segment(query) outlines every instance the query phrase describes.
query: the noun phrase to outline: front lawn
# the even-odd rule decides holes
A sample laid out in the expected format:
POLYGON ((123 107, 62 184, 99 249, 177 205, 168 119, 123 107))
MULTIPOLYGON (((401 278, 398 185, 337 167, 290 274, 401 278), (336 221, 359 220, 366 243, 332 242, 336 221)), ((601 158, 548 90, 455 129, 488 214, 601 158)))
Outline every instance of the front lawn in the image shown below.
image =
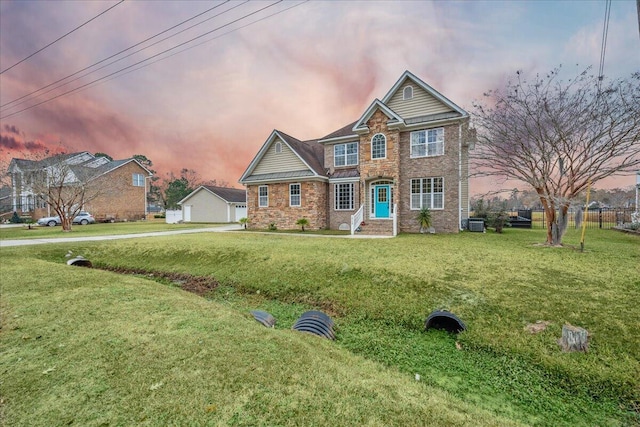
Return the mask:
MULTIPOLYGON (((175 372, 175 358, 146 369, 146 345, 161 359, 174 353, 186 337, 171 333, 180 324, 199 337, 219 344, 231 359, 223 366, 228 378, 239 378, 224 404, 211 403, 222 416, 211 423, 231 424, 234 409, 252 407, 248 402, 300 408, 308 405, 295 396, 296 387, 280 378, 283 365, 265 366, 252 378, 249 374, 257 362, 254 358, 245 359, 249 348, 258 353, 269 353, 292 369, 308 369, 302 359, 308 358, 288 329, 305 308, 320 308, 331 314, 337 322, 338 338, 334 343, 309 337, 313 351, 332 375, 307 387, 319 400, 327 392, 336 393, 356 378, 347 377, 331 389, 321 383, 334 381, 343 364, 357 377, 366 366, 381 374, 366 381, 373 389, 343 396, 344 407, 327 406, 332 418, 311 407, 310 418, 302 418, 305 411, 282 412, 278 417, 247 419, 237 425, 362 425, 410 425, 467 423, 502 425, 509 421, 532 425, 628 425, 640 422, 638 414, 640 391, 640 339, 637 332, 640 315, 640 240, 635 236, 604 230, 588 230, 585 253, 579 252, 579 231, 569 230, 565 249, 541 246, 544 230, 507 230, 505 234, 403 235, 393 239, 300 238, 284 234, 211 233, 100 243, 87 242, 2 250, 12 269, 3 268, 3 307, 9 321, 24 310, 34 313, 19 321, 30 324, 29 339, 20 339, 21 329, 3 335, 3 347, 12 349, 0 355, 0 365, 35 352, 53 358, 44 342, 31 336, 57 318, 72 330, 88 321, 80 315, 86 311, 96 318, 94 329, 111 319, 123 319, 106 329, 105 339, 112 340, 113 331, 134 329, 139 332, 113 344, 125 365, 88 355, 76 363, 100 376, 141 369, 152 383, 143 387, 140 378, 123 379, 125 385, 102 380, 105 393, 123 392, 140 409, 148 403, 150 387, 175 372), (418 423, 395 412, 384 418, 379 411, 360 419, 381 400, 398 398, 407 383, 419 403, 442 398, 451 405, 440 410, 401 403, 418 423), (152 272, 174 272, 215 278, 221 285, 207 295, 209 302, 190 296, 152 272), (437 331, 424 332, 423 322, 432 309, 447 308, 465 320, 468 330, 457 336, 437 331), (566 322, 590 331, 589 353, 563 353, 556 342, 566 322), (147 271, 141 278, 94 270, 76 269, 63 265, 68 249, 83 255, 99 267, 147 271), (279 319, 276 330, 263 336, 247 315, 249 309, 267 309, 279 319), (189 320, 171 320, 172 309, 183 299, 199 301, 208 308, 195 310, 189 320), (26 261, 37 269, 56 271, 58 279, 29 280, 29 286, 22 286, 26 261), (534 335, 525 328, 540 319, 551 323, 547 329, 534 335), (137 307, 134 320, 126 310, 141 298, 153 305, 137 307), (430 417, 457 416, 460 410, 471 418, 440 419, 430 417), (254 379, 266 376, 279 385, 270 386, 254 379), (69 274, 75 284, 68 292, 64 283, 69 274), (391 374, 390 383, 382 387, 373 378, 386 379, 391 374), (101 303, 107 294, 117 298, 112 302, 101 303), (221 324, 217 315, 234 319, 221 324), (163 302, 156 302, 155 293, 163 293, 163 302), (343 418, 344 411, 357 417, 343 418)), ((180 388, 173 408, 156 413, 143 410, 150 425, 166 424, 154 418, 162 414, 175 422, 177 414, 187 412, 186 394, 202 393, 199 382, 194 389, 180 388)), ((55 409, 83 411, 96 400, 85 400, 55 409)), ((74 375, 59 384, 59 393, 70 392, 79 380, 74 375)), ((56 394, 43 387, 36 398, 53 403, 56 394)), ((28 386, 28 381, 8 390, 9 401, 28 386)), ((89 347, 92 335, 79 340, 78 349, 89 347)), ((207 378, 217 375, 199 365, 195 369, 207 378)), ((300 382, 307 375, 297 371, 290 373, 300 382)), ((26 412, 17 411, 15 417, 27 419, 26 412)), ((7 402, 7 412, 16 408, 7 402)))

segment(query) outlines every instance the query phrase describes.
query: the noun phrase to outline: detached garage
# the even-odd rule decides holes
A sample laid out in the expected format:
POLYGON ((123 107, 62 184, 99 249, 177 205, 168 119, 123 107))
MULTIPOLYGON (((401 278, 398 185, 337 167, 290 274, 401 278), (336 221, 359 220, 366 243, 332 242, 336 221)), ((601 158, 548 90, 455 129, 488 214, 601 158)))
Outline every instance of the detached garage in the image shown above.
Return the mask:
POLYGON ((182 220, 185 222, 198 222, 229 223, 236 222, 241 218, 246 216, 246 191, 243 189, 210 186, 202 185, 179 202, 177 203, 182 206, 182 220))

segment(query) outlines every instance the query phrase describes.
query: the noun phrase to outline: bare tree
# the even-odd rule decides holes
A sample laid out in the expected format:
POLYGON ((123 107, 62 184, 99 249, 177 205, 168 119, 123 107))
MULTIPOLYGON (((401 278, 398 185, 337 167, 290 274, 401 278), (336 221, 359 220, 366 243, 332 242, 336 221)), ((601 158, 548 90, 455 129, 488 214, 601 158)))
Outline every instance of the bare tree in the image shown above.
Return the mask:
POLYGON ((37 160, 13 159, 9 168, 9 173, 12 174, 13 184, 21 189, 21 193, 29 195, 42 206, 47 205, 59 216, 63 231, 71 231, 73 219, 84 207, 88 203, 103 195, 106 191, 113 192, 118 192, 117 183, 112 183, 108 186, 100 184, 95 180, 101 176, 102 168, 109 161, 105 158, 95 158, 87 153, 76 153, 72 154, 61 154, 37 160))
POLYGON ((610 176, 634 171, 640 164, 640 73, 634 73, 629 78, 610 81, 601 81, 586 70, 566 82, 559 78, 559 67, 545 76, 537 75, 529 81, 519 71, 515 80, 509 81, 504 89, 491 91, 486 95, 489 105, 474 103, 475 123, 478 129, 478 141, 472 157, 478 175, 488 175, 523 181, 535 190, 545 211, 547 226, 547 244, 559 245, 566 230, 568 205, 590 185, 610 176))

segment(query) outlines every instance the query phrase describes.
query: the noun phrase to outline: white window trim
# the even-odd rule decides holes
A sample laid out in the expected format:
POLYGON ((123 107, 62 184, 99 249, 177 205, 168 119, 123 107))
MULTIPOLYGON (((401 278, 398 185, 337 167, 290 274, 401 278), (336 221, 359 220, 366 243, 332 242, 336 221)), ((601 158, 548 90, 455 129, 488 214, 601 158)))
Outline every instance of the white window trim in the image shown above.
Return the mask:
POLYGON ((371 139, 371 160, 379 160, 386 159, 387 157, 387 140, 386 136, 382 133, 376 133, 371 139), (373 142, 374 138, 379 135, 381 135, 384 139, 384 156, 382 157, 378 157, 374 158, 374 146, 373 142))
POLYGON ((299 183, 293 183, 289 184, 289 206, 292 207, 300 207, 301 205, 301 197, 302 193, 301 184, 299 183), (297 194, 299 200, 299 204, 293 204, 292 202, 292 198, 293 194, 292 193, 292 187, 297 186, 299 190, 299 194, 297 194))
POLYGON ((413 131, 410 134, 410 158, 419 158, 434 157, 443 156, 445 153, 445 144, 444 131, 444 127, 439 127, 437 128, 425 129, 413 131), (427 142, 428 138, 428 131, 437 131, 439 130, 442 129, 442 153, 431 155, 428 154, 428 147, 429 143, 427 142), (425 155, 413 155, 413 147, 414 146, 412 142, 413 138, 413 134, 422 133, 420 132, 425 132, 425 155))
POLYGON ((390 189, 389 198, 390 196, 390 213, 393 209, 393 205, 395 202, 394 186, 393 182, 387 179, 381 179, 383 180, 374 181, 369 184, 369 198, 368 202, 369 206, 369 215, 370 219, 387 220, 392 220, 392 216, 387 217, 383 218, 377 218, 375 215, 375 185, 389 185, 390 189))
POLYGON ((334 211, 351 211, 355 210, 355 184, 352 182, 348 183, 334 183, 334 211), (350 205, 351 203, 351 208, 339 208, 338 205, 338 195, 339 197, 338 188, 341 185, 349 185, 351 189, 350 190, 351 200, 350 205))
POLYGON ((133 173, 132 180, 132 185, 135 187, 144 187, 145 185, 144 179, 144 175, 142 174, 133 173), (140 177, 141 179, 141 185, 138 179, 135 178, 140 177))
MULTIPOLYGON (((432 183, 431 184, 433 189, 433 179, 442 179, 442 208, 433 208, 433 198, 434 194, 441 194, 432 192, 430 193, 425 193, 426 194, 430 194, 431 200, 431 205, 430 210, 445 210, 445 188, 444 177, 424 177, 422 178, 412 178, 409 180, 410 204, 410 210, 416 211, 421 210, 421 206, 415 207, 413 205, 413 199, 412 186, 413 188, 412 181, 417 180, 431 179, 432 183)), ((422 195, 424 193, 419 193, 422 195)))
POLYGON ((278 154, 282 152, 282 143, 279 141, 277 141, 274 145, 274 150, 276 154, 278 154))
POLYGON ((344 167, 357 166, 359 163, 359 146, 358 142, 352 141, 350 142, 342 143, 334 145, 334 167, 344 167), (355 144, 356 148, 356 162, 351 164, 350 165, 347 161, 348 157, 347 146, 351 144, 355 144), (344 156, 345 164, 343 165, 337 165, 336 160, 338 156, 336 154, 336 150, 338 146, 344 146, 345 148, 345 152, 344 156))
POLYGON ((413 93, 414 95, 413 87, 410 85, 406 86, 405 86, 403 90, 403 100, 409 100, 413 99, 413 93), (407 89, 410 89, 411 93, 411 96, 407 97, 407 89))
POLYGON ((269 193, 268 186, 266 185, 262 185, 258 187, 258 207, 268 207, 269 205, 269 193), (263 188, 267 189, 266 190, 266 196, 261 196, 260 194, 260 190, 263 188), (262 201, 262 197, 266 197, 266 204, 263 204, 262 201))

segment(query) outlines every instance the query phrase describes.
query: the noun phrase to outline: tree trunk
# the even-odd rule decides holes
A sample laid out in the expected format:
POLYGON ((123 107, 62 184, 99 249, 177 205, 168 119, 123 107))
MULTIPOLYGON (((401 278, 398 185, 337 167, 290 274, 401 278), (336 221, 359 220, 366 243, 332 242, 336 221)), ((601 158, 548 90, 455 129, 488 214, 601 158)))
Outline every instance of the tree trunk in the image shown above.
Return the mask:
POLYGON ((582 328, 573 326, 569 324, 565 324, 562 328, 562 337, 558 342, 564 351, 588 351, 588 331, 582 328))
POLYGON ((547 232, 547 244, 552 245, 554 240, 554 238, 557 233, 554 226, 556 223, 556 212, 554 206, 551 206, 546 203, 543 203, 546 218, 547 232))
POLYGON ((561 205, 557 213, 556 211, 554 203, 549 203, 541 197, 545 211, 547 227, 547 244, 555 246, 562 245, 562 238, 566 231, 568 220, 568 205, 566 204, 561 205))
POLYGON ((65 217, 61 217, 62 228, 64 232, 70 232, 72 229, 72 218, 65 217))

